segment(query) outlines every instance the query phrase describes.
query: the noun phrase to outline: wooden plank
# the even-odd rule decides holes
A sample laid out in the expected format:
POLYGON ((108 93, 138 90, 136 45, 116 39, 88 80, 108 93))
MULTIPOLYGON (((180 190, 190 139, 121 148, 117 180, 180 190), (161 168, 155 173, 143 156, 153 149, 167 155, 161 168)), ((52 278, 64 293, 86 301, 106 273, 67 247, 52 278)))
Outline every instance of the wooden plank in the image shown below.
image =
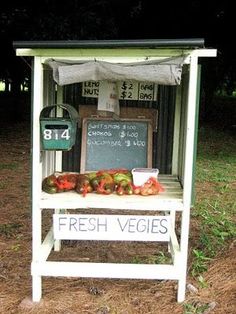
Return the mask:
POLYGON ((51 227, 44 240, 42 244, 41 245, 39 255, 40 260, 45 261, 46 261, 49 255, 54 244, 54 241, 53 228, 51 227))
MULTIPOLYGON (((42 192, 40 206, 42 208, 65 208, 69 209, 96 208, 116 209, 133 210, 158 210, 162 211, 169 210, 183 211, 183 191, 179 183, 175 181, 177 179, 166 176, 170 179, 167 187, 163 182, 161 178, 160 182, 164 185, 165 191, 158 194, 159 195, 145 196, 137 195, 119 196, 115 194, 107 195, 106 196, 93 193, 89 193, 84 197, 80 195, 73 191, 71 192, 53 194, 53 195, 42 192)), ((163 175, 162 178, 166 178, 163 175)))
MULTIPOLYGON (((124 118, 129 119, 138 119, 142 120, 143 119, 147 119, 151 121, 153 131, 156 131, 157 129, 158 112, 157 109, 150 108, 130 107, 120 107, 120 114, 119 118, 124 119, 124 118)), ((91 105, 87 106, 83 105, 79 105, 78 108, 79 115, 81 119, 92 117, 99 117, 102 113, 99 112, 96 105, 91 105)))
MULTIPOLYGON (((136 48, 118 48, 114 49, 106 48, 71 48, 60 48, 56 49, 52 48, 37 48, 33 49, 21 48, 16 49, 17 56, 38 56, 45 57, 46 61, 48 57, 55 58, 60 57, 60 59, 63 58, 71 60, 95 60, 93 59, 100 60, 111 62, 124 62, 145 61, 153 59, 157 60, 168 57, 175 57, 179 56, 183 54, 183 50, 178 48, 173 49, 169 48, 162 49, 136 48)), ((192 49, 186 49, 185 51, 186 55, 193 51, 192 49)))
POLYGON ((157 215, 153 216, 149 215, 115 215, 111 214, 107 215, 87 214, 53 214, 53 232, 55 239, 75 240, 94 240, 117 241, 131 241, 164 242, 169 242, 170 238, 170 216, 168 215, 163 216, 157 215))
POLYGON ((169 280, 167 279, 178 280, 179 278, 179 274, 178 269, 173 265, 164 265, 142 264, 128 264, 106 263, 94 263, 72 262, 56 262, 48 261, 46 262, 36 263, 32 263, 32 274, 44 276, 57 276, 76 277, 99 278, 110 278, 133 279, 156 279, 169 280))
POLYGON ((169 244, 170 245, 170 249, 172 257, 172 259, 175 265, 179 262, 180 256, 180 249, 176 234, 173 229, 170 234, 171 240, 169 244))
POLYGON ((184 157, 185 161, 184 166, 184 183, 183 200, 184 210, 182 215, 181 234, 180 242, 181 258, 181 267, 179 267, 180 274, 180 278, 178 288, 178 302, 185 300, 186 279, 187 273, 188 246, 189 234, 190 212, 191 203, 192 183, 193 162, 194 144, 195 121, 196 109, 196 99, 198 71, 198 58, 195 56, 191 56, 190 64, 188 96, 187 109, 188 107, 186 121, 187 119, 186 132, 186 144, 184 152, 184 157))
POLYGON ((41 154, 40 147, 40 122, 39 120, 40 112, 43 107, 43 69, 41 61, 41 58, 37 57, 34 60, 34 76, 33 99, 32 122, 33 127, 32 132, 32 174, 31 178, 32 184, 32 243, 33 250, 32 252, 33 260, 37 260, 39 257, 39 249, 41 245, 41 214, 38 208, 39 203, 40 199, 40 194, 42 178, 42 162, 40 158, 41 154))
POLYGON ((126 196, 120 196, 113 194, 104 196, 94 193, 90 193, 86 195, 86 197, 79 195, 75 192, 59 193, 52 195, 43 192, 41 198, 40 204, 40 208, 49 208, 54 209, 54 208, 77 209, 93 209, 109 209, 113 210, 117 209, 126 210, 140 210, 161 211, 172 210, 181 211, 183 210, 182 193, 176 194, 169 194, 168 197, 160 196, 138 196, 134 195, 126 196))

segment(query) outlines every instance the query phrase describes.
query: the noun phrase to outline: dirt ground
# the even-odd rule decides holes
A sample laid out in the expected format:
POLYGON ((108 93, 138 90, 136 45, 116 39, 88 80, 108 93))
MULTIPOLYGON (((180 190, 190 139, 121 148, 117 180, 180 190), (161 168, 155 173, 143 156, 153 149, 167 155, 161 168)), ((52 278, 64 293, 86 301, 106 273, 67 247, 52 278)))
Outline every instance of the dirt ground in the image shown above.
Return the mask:
MULTIPOLYGON (((229 244, 226 250, 219 253, 217 257, 209 263, 208 271, 203 275, 208 285, 202 288, 189 274, 186 284, 191 284, 198 289, 195 293, 187 288, 186 301, 182 304, 176 303, 176 295, 177 283, 172 281, 120 280, 53 278, 43 278, 43 298, 40 303, 32 304, 31 299, 31 277, 30 273, 31 253, 31 223, 30 200, 30 127, 26 122, 8 124, 1 123, 0 136, 0 173, 1 177, 0 184, 0 313, 41 313, 59 313, 68 314, 72 313, 107 314, 111 313, 126 314, 155 314, 200 313, 231 314, 236 313, 236 257, 235 242, 229 244)), ((129 260, 150 260, 156 253, 157 248, 152 244, 133 244, 97 242, 89 242, 77 243, 65 241, 61 253, 63 257, 73 260, 78 256, 87 261, 94 260, 106 261, 129 260)), ((198 238, 196 221, 191 221, 191 228, 190 251, 193 244, 191 239, 198 238)), ((56 260, 59 256, 54 252, 50 258, 56 260)), ((50 213, 45 213, 46 219, 50 213)))

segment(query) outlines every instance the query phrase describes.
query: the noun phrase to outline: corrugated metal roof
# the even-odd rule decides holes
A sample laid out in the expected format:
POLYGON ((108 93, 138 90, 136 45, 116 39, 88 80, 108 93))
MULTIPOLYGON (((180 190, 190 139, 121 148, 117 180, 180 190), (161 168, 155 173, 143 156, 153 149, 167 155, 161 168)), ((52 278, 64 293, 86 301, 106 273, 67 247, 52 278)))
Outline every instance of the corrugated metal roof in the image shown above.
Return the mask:
POLYGON ((121 40, 72 40, 38 41, 14 41, 13 46, 15 49, 20 48, 30 48, 34 49, 41 48, 39 49, 46 48, 44 49, 55 48, 101 48, 132 47, 158 48, 159 47, 163 48, 166 47, 200 48, 204 48, 204 39, 200 38, 192 38, 188 39, 143 39, 121 40))

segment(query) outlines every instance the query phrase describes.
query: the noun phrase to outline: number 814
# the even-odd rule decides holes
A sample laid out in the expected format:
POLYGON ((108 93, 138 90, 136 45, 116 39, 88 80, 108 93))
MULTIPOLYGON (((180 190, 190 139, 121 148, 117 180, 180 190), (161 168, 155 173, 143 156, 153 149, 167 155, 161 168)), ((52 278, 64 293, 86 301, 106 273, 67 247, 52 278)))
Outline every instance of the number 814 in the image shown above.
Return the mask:
POLYGON ((58 130, 54 130, 46 129, 43 131, 43 136, 44 140, 49 140, 54 139, 58 140, 59 138, 62 139, 69 140, 70 138, 69 130, 68 129, 64 130, 63 131, 61 134, 58 134, 58 130))

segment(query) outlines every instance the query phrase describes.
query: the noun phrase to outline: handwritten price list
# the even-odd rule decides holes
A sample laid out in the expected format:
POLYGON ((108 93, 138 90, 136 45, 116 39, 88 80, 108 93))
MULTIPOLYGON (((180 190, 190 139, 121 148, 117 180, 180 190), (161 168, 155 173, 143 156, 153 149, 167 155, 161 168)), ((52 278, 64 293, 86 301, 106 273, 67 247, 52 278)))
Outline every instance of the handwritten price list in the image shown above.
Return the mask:
MULTIPOLYGON (((124 82, 117 82, 119 99, 124 100, 136 100, 151 101, 155 101, 157 98, 157 85, 152 83, 142 82, 126 81, 122 81, 124 82)), ((91 81, 86 81, 88 82, 83 82, 82 95, 84 97, 93 97, 97 98, 99 95, 99 82, 91 81)))
POLYGON ((117 167, 124 167, 128 169, 131 169, 135 167, 147 167, 147 152, 148 130, 148 122, 138 122, 134 121, 128 122, 120 121, 116 122, 110 121, 102 121, 89 121, 87 125, 87 133, 86 144, 87 150, 86 155, 87 169, 94 170, 106 167, 114 168, 117 167))
POLYGON ((143 136, 143 130, 139 130, 138 124, 129 125, 124 122, 119 124, 113 123, 109 124, 103 123, 92 123, 88 125, 87 145, 97 146, 120 147, 124 146, 127 147, 133 146, 144 147, 146 146, 146 142, 143 136))

